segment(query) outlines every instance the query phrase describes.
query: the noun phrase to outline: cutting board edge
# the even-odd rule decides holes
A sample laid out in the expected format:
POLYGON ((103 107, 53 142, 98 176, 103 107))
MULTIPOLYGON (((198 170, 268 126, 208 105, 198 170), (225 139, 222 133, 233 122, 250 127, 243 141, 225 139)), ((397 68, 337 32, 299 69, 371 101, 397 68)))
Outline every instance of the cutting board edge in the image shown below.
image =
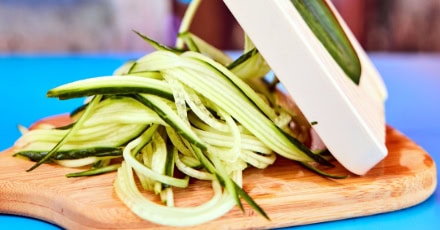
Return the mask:
MULTIPOLYGON (((299 217, 301 221, 292 221, 296 215, 287 215, 284 217, 270 216, 274 219, 283 224, 277 224, 277 221, 269 222, 259 217, 248 216, 250 221, 249 228, 275 228, 311 224, 361 217, 391 212, 408 208, 420 204, 429 198, 434 192, 437 184, 436 175, 436 167, 435 163, 432 167, 419 173, 417 177, 410 175, 398 179, 410 184, 415 183, 423 183, 421 178, 435 178, 428 189, 421 190, 416 194, 408 194, 409 199, 403 199, 407 202, 398 202, 396 206, 391 208, 383 209, 378 205, 373 205, 377 209, 371 209, 370 212, 356 213, 355 212, 350 215, 327 218, 324 217, 308 221, 302 216, 299 217)), ((7 213, 22 216, 26 216, 39 219, 63 227, 71 229, 81 228, 82 229, 111 229, 111 226, 99 227, 94 226, 99 221, 86 216, 82 216, 90 220, 92 225, 85 225, 72 219, 71 216, 66 216, 62 208, 58 209, 51 207, 47 207, 41 204, 25 200, 23 201, 13 201, 8 204, 13 208, 9 208, 7 213), (21 210, 28 210, 32 207, 32 214, 21 210)), ((201 228, 210 227, 219 227, 225 225, 224 220, 228 218, 228 214, 213 221, 197 226, 201 228)), ((323 213, 335 211, 333 207, 328 207, 326 211, 322 209, 323 213)), ((80 210, 69 210, 77 215, 79 214, 80 210)), ((138 226, 131 229, 141 229, 146 226, 138 226)), ((161 229, 167 229, 167 226, 155 226, 161 229)), ((124 225, 117 225, 113 228, 127 227, 124 225)), ((4 210, 3 204, 0 204, 0 209, 4 210)), ((374 202, 381 203, 381 199, 374 202)), ((366 202, 358 203, 360 206, 366 202)), ((188 229, 192 229, 195 227, 190 227, 188 229)), ((241 225, 240 228, 245 226, 241 225)))

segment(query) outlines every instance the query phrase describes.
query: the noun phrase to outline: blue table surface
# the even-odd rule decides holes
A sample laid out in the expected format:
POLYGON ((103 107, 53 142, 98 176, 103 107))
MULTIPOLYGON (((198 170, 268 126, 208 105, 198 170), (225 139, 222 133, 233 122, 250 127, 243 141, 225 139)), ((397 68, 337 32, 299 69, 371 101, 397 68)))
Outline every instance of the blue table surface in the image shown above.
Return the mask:
MULTIPOLYGON (((82 103, 82 99, 62 101, 46 98, 45 93, 51 88, 75 80, 96 76, 111 75, 112 71, 126 61, 140 56, 136 54, 83 54, 76 55, 0 55, 0 91, 3 97, 3 111, 0 116, 0 150, 9 148, 20 135, 17 129, 18 124, 26 126, 43 117, 68 112, 82 103)), ((386 115, 387 123, 402 132, 425 149, 433 157, 436 162, 440 162, 440 54, 403 54, 371 53, 369 55, 386 83, 389 93, 389 97, 386 106, 386 115)), ((295 227, 295 229, 313 230, 332 229, 370 229, 374 228, 389 229, 438 229, 440 225, 440 189, 437 188, 432 196, 422 203, 412 207, 393 212, 370 216, 295 227)), ((0 228, 13 229, 60 229, 60 227, 46 222, 26 217, 4 214, 0 214, 0 228)))

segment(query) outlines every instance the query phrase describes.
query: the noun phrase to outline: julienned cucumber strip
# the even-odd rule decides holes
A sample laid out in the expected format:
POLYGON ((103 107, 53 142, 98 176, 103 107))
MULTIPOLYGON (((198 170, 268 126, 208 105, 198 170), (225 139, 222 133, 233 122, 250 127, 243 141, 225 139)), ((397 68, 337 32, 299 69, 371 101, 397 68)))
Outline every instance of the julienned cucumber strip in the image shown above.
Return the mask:
POLYGON ((152 109, 157 112, 158 115, 172 127, 181 135, 186 138, 189 142, 202 149, 202 150, 206 150, 207 148, 206 144, 192 131, 190 127, 185 124, 178 116, 173 109, 169 107, 163 99, 154 95, 148 95, 144 94, 142 95, 135 95, 134 97, 139 101, 152 109))
POLYGON ((180 53, 184 51, 182 50, 181 50, 167 46, 164 45, 150 38, 139 32, 135 30, 134 31, 135 33, 145 41, 151 45, 153 47, 158 50, 164 50, 176 53, 180 53))
POLYGON ((359 84, 361 75, 361 64, 358 56, 352 45, 332 11, 330 9, 325 1, 297 0, 291 0, 291 1, 315 35, 321 42, 334 59, 347 75, 355 84, 359 84))
POLYGON ((270 70, 269 66, 256 48, 253 48, 247 52, 242 55, 232 63, 226 67, 241 79, 262 78, 266 76, 270 70))
POLYGON ((211 45, 194 34, 193 34, 189 32, 185 32, 178 35, 178 37, 182 39, 187 45, 190 51, 192 51, 207 55, 208 56, 214 60, 222 64, 223 65, 227 65, 231 63, 232 59, 222 51, 211 45))
MULTIPOLYGON (((57 160, 78 159, 90 156, 95 156, 99 157, 108 156, 122 156, 122 147, 94 147, 92 148, 88 148, 72 150, 58 151, 53 155, 49 159, 50 161, 57 160)), ((28 158, 33 161, 40 161, 43 157, 47 155, 48 151, 34 151, 30 150, 28 151, 21 151, 14 154, 14 156, 22 156, 28 158)))
POLYGON ((106 173, 115 171, 119 169, 121 165, 122 164, 112 164, 114 165, 110 165, 102 167, 97 168, 93 168, 89 170, 73 173, 66 174, 66 177, 70 178, 75 177, 93 176, 106 173))
POLYGON ((110 94, 109 95, 119 94, 148 93, 157 95, 171 99, 173 98, 171 90, 165 82, 159 80, 135 76, 104 76, 102 77, 98 77, 81 80, 60 86, 50 90, 46 93, 48 97, 57 97, 60 99, 67 99, 79 97, 110 94))
POLYGON ((231 63, 226 67, 230 70, 232 70, 238 66, 244 63, 256 54, 258 53, 258 50, 255 48, 253 48, 253 49, 243 54, 237 58, 234 62, 231 63))

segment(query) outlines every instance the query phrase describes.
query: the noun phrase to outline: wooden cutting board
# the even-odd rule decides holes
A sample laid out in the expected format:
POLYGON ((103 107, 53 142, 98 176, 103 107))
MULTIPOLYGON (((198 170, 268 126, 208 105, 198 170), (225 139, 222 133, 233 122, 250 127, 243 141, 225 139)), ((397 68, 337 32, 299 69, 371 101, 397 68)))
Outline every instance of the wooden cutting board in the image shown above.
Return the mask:
MULTIPOLYGON (((397 210, 418 204, 428 198, 436 188, 436 167, 432 158, 420 147, 395 129, 387 127, 387 146, 390 155, 380 163, 366 175, 361 177, 352 175, 347 179, 337 180, 326 179, 309 172, 292 162, 279 158, 275 164, 264 170, 249 169, 244 172, 244 188, 265 210, 269 214, 271 221, 266 220, 245 205, 246 211, 243 213, 236 207, 226 215, 218 219, 196 227, 202 229, 241 229, 272 228, 307 224, 369 215, 397 210)), ((129 211, 118 199, 112 186, 115 177, 115 173, 86 178, 65 178, 64 175, 76 170, 53 165, 43 165, 31 173, 25 172, 33 163, 24 160, 13 158, 10 149, 0 154, 0 213, 7 213, 28 216, 48 221, 69 229, 132 229, 165 228, 140 219, 129 211)), ((211 192, 209 183, 201 182, 193 182, 188 190, 176 190, 176 205, 194 205, 210 198, 211 192)), ((348 174, 342 166, 327 171, 333 173, 348 174)))

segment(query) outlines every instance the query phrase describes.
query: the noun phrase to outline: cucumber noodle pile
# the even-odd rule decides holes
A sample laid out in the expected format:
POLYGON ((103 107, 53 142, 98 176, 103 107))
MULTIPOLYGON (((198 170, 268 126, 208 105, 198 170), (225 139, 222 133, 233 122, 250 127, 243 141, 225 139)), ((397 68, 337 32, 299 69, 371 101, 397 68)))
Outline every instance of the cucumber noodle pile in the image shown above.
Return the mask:
POLYGON ((236 205, 243 210, 242 199, 259 213, 269 219, 268 215, 242 188, 242 173, 248 167, 265 168, 274 163, 277 154, 294 161, 324 176, 330 176, 315 168, 315 164, 330 165, 328 157, 310 149, 310 125, 297 109, 287 108, 281 100, 276 77, 270 80, 265 77, 271 70, 263 58, 246 36, 243 54, 235 60, 188 31, 190 22, 200 1, 192 1, 183 19, 175 48, 164 46, 139 33, 140 37, 157 49, 137 60, 128 62, 116 70, 113 76, 94 77, 66 84, 49 90, 47 96, 62 99, 88 97, 88 102, 71 113, 72 124, 62 127, 49 127, 45 126, 23 131, 22 137, 16 142, 14 155, 37 162, 29 171, 44 163, 56 163, 68 167, 89 167, 86 171, 71 173, 67 177, 89 176, 118 170, 114 185, 117 196, 136 214, 143 219, 162 225, 181 226, 191 226, 215 219, 225 214, 236 205), (210 200, 196 207, 178 207, 174 205, 173 188, 187 188, 191 178, 211 181, 213 194, 210 200), (148 199, 143 194, 146 190, 160 196, 161 204, 148 199))

